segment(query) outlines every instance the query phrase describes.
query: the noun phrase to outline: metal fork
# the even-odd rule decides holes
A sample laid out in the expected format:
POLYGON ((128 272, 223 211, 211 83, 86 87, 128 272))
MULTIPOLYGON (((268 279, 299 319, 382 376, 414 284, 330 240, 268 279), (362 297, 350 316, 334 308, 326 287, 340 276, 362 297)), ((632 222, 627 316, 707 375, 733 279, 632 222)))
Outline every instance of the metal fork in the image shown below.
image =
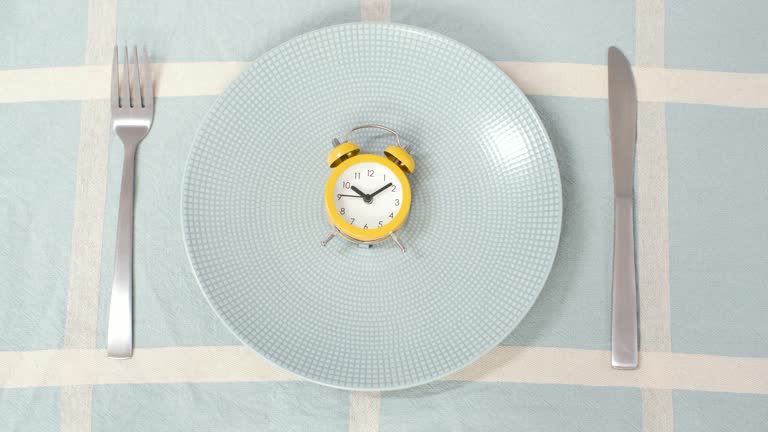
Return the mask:
POLYGON ((114 269, 110 305, 107 341, 107 351, 110 358, 126 359, 132 357, 133 345, 133 319, 132 315, 133 279, 133 226, 135 158, 138 145, 148 133, 151 127, 154 113, 154 98, 152 77, 146 47, 143 50, 143 71, 139 71, 138 52, 134 45, 133 56, 134 71, 130 74, 128 47, 124 47, 123 72, 120 80, 118 76, 118 47, 114 49, 112 70, 111 97, 112 128, 124 144, 124 157, 119 205, 114 269))

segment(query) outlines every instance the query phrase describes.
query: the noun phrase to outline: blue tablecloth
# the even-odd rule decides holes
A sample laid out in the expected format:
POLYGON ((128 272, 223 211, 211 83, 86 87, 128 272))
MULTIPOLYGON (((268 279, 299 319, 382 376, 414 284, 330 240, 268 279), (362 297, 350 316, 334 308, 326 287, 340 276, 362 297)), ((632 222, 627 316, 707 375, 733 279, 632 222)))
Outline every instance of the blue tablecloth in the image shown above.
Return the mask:
POLYGON ((762 0, 624 0, 568 1, 370 0, 202 1, 90 0, 50 2, 11 0, 2 4, 0 37, 0 431, 237 430, 392 431, 484 430, 599 431, 768 431, 768 168, 768 5, 762 0), (564 185, 565 210, 560 251, 548 282, 531 313, 506 341, 479 362, 446 379, 410 390, 382 393, 347 392, 309 384, 271 366, 237 342, 212 313, 196 285, 185 255, 179 222, 180 183, 193 132, 218 93, 250 61, 284 40, 315 28, 362 19, 400 22, 426 27, 462 41, 498 63, 524 90, 542 117, 556 149, 564 185), (642 341, 641 366, 637 371, 611 371, 608 358, 612 220, 612 184, 607 119, 605 59, 608 45, 618 45, 635 64, 640 103, 637 160, 638 253, 642 341), (146 44, 156 65, 157 101, 154 127, 138 153, 135 234, 135 357, 125 362, 105 359, 105 343, 122 149, 109 130, 108 94, 112 48, 115 43, 146 44))

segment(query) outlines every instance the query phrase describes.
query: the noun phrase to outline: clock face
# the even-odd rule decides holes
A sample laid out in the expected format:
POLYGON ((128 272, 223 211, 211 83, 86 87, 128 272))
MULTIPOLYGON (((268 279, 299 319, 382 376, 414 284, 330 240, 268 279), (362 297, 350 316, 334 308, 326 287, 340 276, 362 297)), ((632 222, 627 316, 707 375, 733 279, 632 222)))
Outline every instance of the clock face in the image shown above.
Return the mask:
POLYGON ((382 164, 374 162, 360 162, 349 167, 339 176, 334 187, 334 202, 335 208, 342 218, 355 227, 363 229, 376 229, 387 225, 401 211, 403 203, 403 189, 400 181, 390 168, 382 164))

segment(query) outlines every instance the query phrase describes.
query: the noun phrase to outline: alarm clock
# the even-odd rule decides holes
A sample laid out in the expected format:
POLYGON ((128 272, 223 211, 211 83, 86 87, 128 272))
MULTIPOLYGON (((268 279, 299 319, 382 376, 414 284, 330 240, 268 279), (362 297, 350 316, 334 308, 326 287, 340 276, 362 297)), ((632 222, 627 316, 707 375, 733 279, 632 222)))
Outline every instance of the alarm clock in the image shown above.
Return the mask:
POLYGON ((385 130, 395 137, 397 145, 387 147, 382 155, 362 153, 357 145, 347 139, 340 143, 337 139, 332 140, 333 148, 327 158, 327 164, 332 170, 327 180, 324 191, 324 202, 326 214, 333 230, 320 244, 324 246, 337 235, 366 247, 387 239, 392 239, 402 251, 406 249, 395 233, 403 227, 409 215, 412 195, 411 188, 407 175, 413 172, 416 164, 406 148, 401 145, 398 133, 392 129, 381 125, 362 125, 351 129, 348 134, 360 129, 373 128, 385 130))

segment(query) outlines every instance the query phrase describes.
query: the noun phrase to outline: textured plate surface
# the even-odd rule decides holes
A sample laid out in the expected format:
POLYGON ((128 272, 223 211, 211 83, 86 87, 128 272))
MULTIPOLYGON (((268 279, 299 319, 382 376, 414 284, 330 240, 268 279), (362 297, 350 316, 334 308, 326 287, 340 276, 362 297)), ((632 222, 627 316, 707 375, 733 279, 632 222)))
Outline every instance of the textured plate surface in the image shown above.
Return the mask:
MULTIPOLYGON (((322 29, 286 42, 255 61, 216 102, 199 129, 189 157, 182 192, 184 236, 190 261, 203 292, 220 317, 241 340, 275 364, 309 380, 337 387, 359 389, 395 389, 427 382, 464 367, 495 346, 512 331, 532 305, 546 280, 556 252, 561 224, 561 185, 554 153, 544 128, 522 92, 492 63, 474 51, 446 37, 414 27, 389 24, 349 24, 322 29), (324 248, 319 243, 329 230, 323 210, 322 190, 330 171, 324 163, 332 137, 342 137, 353 125, 379 123, 400 131, 404 144, 410 144, 417 166, 410 178, 413 189, 412 215, 399 236, 409 249, 405 255, 390 241, 366 251, 338 238, 324 248)), ((361 131, 352 136, 365 152, 378 153, 391 142, 388 134, 361 131)))

